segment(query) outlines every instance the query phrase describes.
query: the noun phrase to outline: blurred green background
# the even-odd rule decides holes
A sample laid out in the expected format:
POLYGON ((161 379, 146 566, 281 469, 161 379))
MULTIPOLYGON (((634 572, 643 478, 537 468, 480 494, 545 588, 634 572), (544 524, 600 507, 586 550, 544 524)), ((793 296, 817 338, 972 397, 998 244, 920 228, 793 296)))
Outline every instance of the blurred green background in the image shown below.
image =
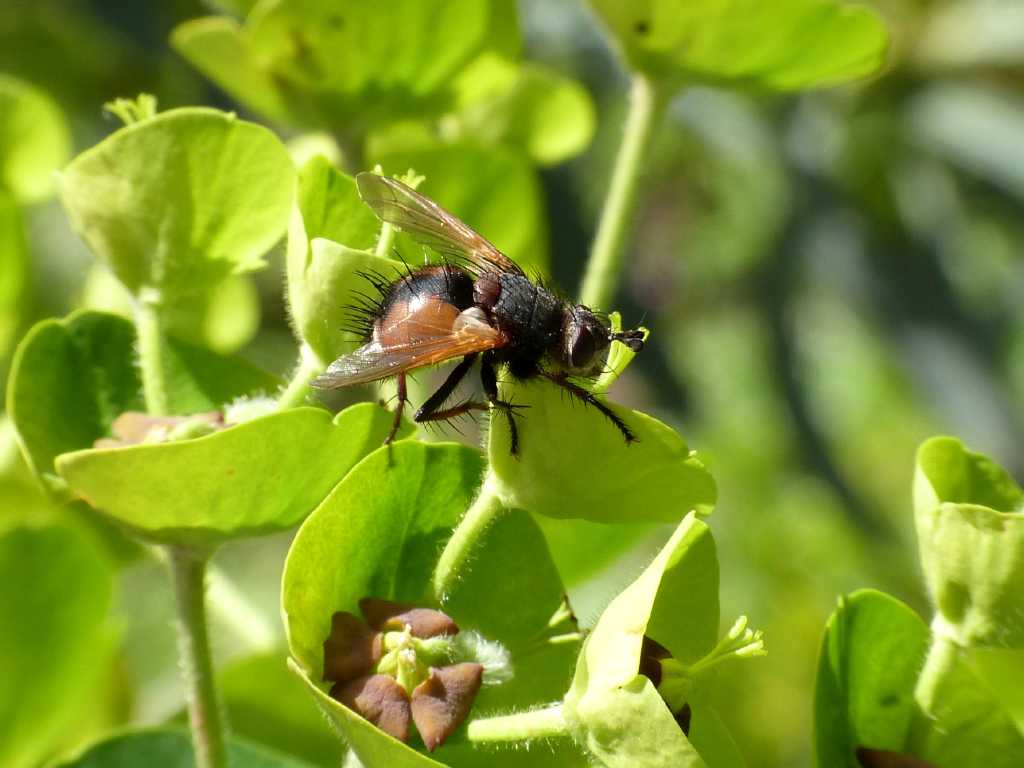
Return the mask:
MULTIPOLYGON (((721 503, 710 521, 721 551, 724 619, 743 613, 767 633, 769 657, 726 669, 718 706, 754 767, 809 766, 813 676, 822 627, 839 594, 864 585, 886 590, 925 612, 909 504, 913 454, 920 440, 936 433, 952 433, 1022 475, 1024 452, 1024 8, 1016 0, 876 0, 893 38, 888 63, 881 75, 853 86, 789 96, 764 96, 698 87, 676 97, 660 127, 648 164, 617 307, 630 325, 641 321, 652 330, 651 342, 618 386, 615 399, 663 418, 703 453, 720 486, 721 503)), ((14 344, 34 321, 85 306, 116 310, 122 300, 72 231, 51 189, 50 172, 119 126, 101 104, 144 91, 157 96, 161 109, 196 104, 217 106, 272 125, 301 157, 315 147, 347 148, 344 131, 310 137, 300 126, 252 112, 198 73, 168 42, 175 26, 211 12, 246 13, 248 1, 6 0, 0 9, 0 111, 18 104, 21 133, 0 134, 0 157, 29 136, 28 164, 48 168, 30 183, 0 183, 0 382, 4 382, 14 344)), ((463 118, 423 171, 443 202, 472 182, 476 198, 447 203, 465 215, 477 208, 483 233, 516 256, 547 264, 558 285, 576 290, 621 132, 627 81, 590 14, 577 0, 504 3, 522 31, 522 57, 583 85, 549 114, 564 115, 565 129, 551 145, 523 148, 500 136, 493 151, 503 163, 482 186, 479 166, 460 149, 459 131, 488 145, 488 122, 463 118)), ((288 536, 231 544, 220 554, 214 639, 236 728, 328 765, 338 750, 280 664, 279 577, 288 536), (291 706, 292 728, 285 734, 275 706, 291 706)), ((118 723, 160 724, 180 710, 169 589, 159 564, 98 545, 93 528, 81 529, 83 555, 123 564, 109 576, 108 662, 98 659, 86 717, 57 719, 39 736, 50 754, 118 723)), ((295 362, 278 252, 265 272, 230 281, 178 330, 219 350, 234 350, 283 377, 295 362)), ((22 466, 8 422, 0 422, 0 508, 6 522, 70 516, 50 506, 22 466)), ((635 573, 663 534, 654 531, 614 566, 575 586, 582 617, 593 617, 610 594, 635 573)))

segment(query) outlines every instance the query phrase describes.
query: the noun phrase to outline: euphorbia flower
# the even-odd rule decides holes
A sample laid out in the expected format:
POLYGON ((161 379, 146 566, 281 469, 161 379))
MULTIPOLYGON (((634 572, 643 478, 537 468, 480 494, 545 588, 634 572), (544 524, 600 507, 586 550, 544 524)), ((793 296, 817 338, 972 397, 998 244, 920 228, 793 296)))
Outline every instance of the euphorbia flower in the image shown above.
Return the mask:
POLYGON ((324 644, 324 679, 334 683, 330 695, 396 739, 408 742, 410 718, 414 723, 428 750, 433 751, 464 721, 482 684, 484 666, 474 662, 455 662, 459 647, 453 640, 460 630, 452 619, 441 611, 366 597, 359 604, 365 621, 347 612, 336 612, 332 617, 332 630, 324 644))

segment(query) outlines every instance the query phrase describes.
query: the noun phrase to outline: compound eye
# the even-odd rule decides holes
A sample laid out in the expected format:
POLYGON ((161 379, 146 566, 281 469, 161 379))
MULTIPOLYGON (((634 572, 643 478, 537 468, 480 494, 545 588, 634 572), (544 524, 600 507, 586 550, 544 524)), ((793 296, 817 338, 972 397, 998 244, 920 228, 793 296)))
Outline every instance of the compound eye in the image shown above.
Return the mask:
POLYGON ((596 340, 592 331, 585 326, 580 327, 573 341, 570 352, 570 363, 573 368, 580 369, 586 368, 592 361, 597 351, 597 345, 596 340))

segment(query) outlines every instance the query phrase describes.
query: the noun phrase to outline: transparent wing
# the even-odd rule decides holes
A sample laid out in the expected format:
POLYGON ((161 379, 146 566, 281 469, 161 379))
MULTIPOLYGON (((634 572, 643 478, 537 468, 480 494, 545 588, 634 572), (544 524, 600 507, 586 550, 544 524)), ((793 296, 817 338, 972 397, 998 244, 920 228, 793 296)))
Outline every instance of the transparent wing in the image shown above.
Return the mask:
MULTIPOLYGON (((372 382, 425 366, 503 346, 508 341, 504 335, 475 314, 478 310, 468 310, 458 315, 454 322, 435 325, 421 321, 404 322, 401 327, 401 340, 385 343, 373 341, 332 363, 324 373, 312 382, 313 386, 322 389, 333 389, 372 382)), ((389 334, 386 329, 380 336, 387 338, 389 334)))
POLYGON ((375 212, 379 218, 410 234, 419 242, 446 256, 467 261, 480 270, 506 272, 524 275, 522 269, 484 238, 440 206, 399 181, 372 173, 364 172, 357 175, 356 179, 361 197, 375 212))

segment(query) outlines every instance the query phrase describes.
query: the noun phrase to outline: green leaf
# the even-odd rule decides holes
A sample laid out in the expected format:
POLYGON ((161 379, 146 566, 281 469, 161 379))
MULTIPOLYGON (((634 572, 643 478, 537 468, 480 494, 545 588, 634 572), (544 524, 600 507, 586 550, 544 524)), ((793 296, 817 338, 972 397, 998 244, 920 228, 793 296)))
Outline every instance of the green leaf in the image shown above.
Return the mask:
POLYGON ((392 260, 376 256, 368 251, 376 241, 381 225, 378 219, 359 197, 354 179, 336 170, 322 157, 316 156, 305 165, 299 174, 298 193, 289 228, 287 254, 288 298, 295 327, 301 337, 325 365, 343 353, 354 349, 358 340, 341 329, 351 324, 346 315, 346 308, 357 300, 356 290, 373 295, 373 287, 358 272, 373 272, 397 275, 398 264, 392 260))
POLYGON ((446 137, 476 141, 491 145, 508 145, 521 150, 537 163, 547 165, 559 163, 583 151, 592 139, 595 128, 594 108, 588 93, 579 83, 541 65, 532 63, 518 64, 496 55, 483 55, 459 76, 460 108, 444 120, 446 137))
MULTIPOLYGON (((466 142, 443 145, 417 138, 409 146, 385 136, 371 142, 368 153, 373 162, 379 163, 387 174, 403 174, 411 168, 427 178, 417 190, 463 220, 526 270, 546 272, 548 261, 547 229, 539 180, 529 161, 521 155, 508 149, 466 142)), ((406 246, 404 253, 411 264, 422 263, 423 248, 406 246)))
POLYGON ((172 47, 204 75, 212 80, 234 99, 269 120, 286 123, 290 122, 290 114, 286 99, 272 73, 263 67, 258 53, 238 22, 228 17, 204 17, 182 23, 173 30, 170 39, 172 47))
POLYGON ((284 651, 251 656, 231 663, 219 673, 220 689, 232 733, 243 739, 298 757, 314 765, 340 766, 344 750, 301 683, 287 668, 287 655, 284 651))
POLYGON ((663 423, 643 413, 614 406, 639 440, 627 446, 620 432, 596 410, 579 405, 573 408, 561 389, 546 381, 502 385, 503 397, 527 408, 518 422, 519 456, 511 455, 508 427, 504 414, 492 415, 488 454, 504 505, 556 518, 581 518, 597 522, 677 522, 691 510, 709 514, 716 500, 715 481, 677 433, 663 423))
POLYGON ((645 634, 665 647, 685 665, 713 651, 718 630, 718 568, 713 539, 707 526, 690 513, 678 527, 666 545, 644 572, 611 602, 588 637, 579 658, 573 683, 565 698, 565 714, 579 740, 608 767, 686 765, 701 766, 705 764, 682 731, 651 681, 638 673, 645 634))
POLYGON ((333 417, 323 409, 301 407, 257 418, 199 438, 118 448, 83 450, 60 455, 55 464, 70 488, 99 510, 148 539, 179 544, 214 544, 223 540, 290 528, 303 519, 359 460, 382 444, 392 424, 392 415, 376 404, 360 403, 333 417))
POLYGON ((452 100, 452 76, 483 48, 490 33, 490 4, 472 0, 403 0, 382 5, 349 4, 342 8, 325 0, 277 1, 258 3, 240 30, 224 20, 200 19, 178 28, 172 38, 177 49, 210 78, 248 106, 276 119, 286 116, 295 123, 332 128, 340 126, 355 135, 369 126, 400 118, 440 113, 452 100), (396 29, 402 30, 400 42, 395 37, 396 29))
POLYGON ((706 768, 707 764, 683 733, 654 686, 647 678, 637 675, 627 682, 602 692, 600 696, 593 695, 584 697, 574 704, 573 716, 578 719, 577 727, 588 751, 607 768, 706 768))
POLYGON ((10 195, 0 192, 0 363, 6 360, 9 346, 21 320, 23 308, 21 303, 25 288, 27 269, 27 257, 26 244, 21 213, 14 200, 10 195))
POLYGON ((174 109, 123 128, 73 160, 61 177, 61 196, 72 224, 93 252, 108 264, 119 279, 135 296, 146 292, 167 306, 227 276, 264 267, 263 255, 284 233, 294 191, 294 167, 282 143, 267 129, 216 110, 201 108, 174 109))
POLYGON ((342 609, 358 614, 358 600, 367 596, 422 603, 439 548, 471 501, 484 466, 478 451, 451 444, 430 445, 406 441, 370 455, 345 478, 302 525, 289 552, 282 581, 282 609, 291 651, 301 675, 316 694, 317 700, 366 766, 437 765, 374 727, 323 693, 318 684, 322 673, 324 639, 329 635, 332 614, 342 609))
POLYGON ((420 603, 427 590, 439 547, 474 497, 483 467, 479 452, 452 444, 430 445, 409 441, 373 453, 344 478, 303 523, 289 551, 282 582, 282 611, 293 657, 319 681, 322 668, 323 642, 329 633, 332 613, 343 609, 358 614, 358 600, 366 596, 420 603))
POLYGON ((828 0, 777 0, 769 4, 753 0, 707 0, 698 4, 679 0, 645 0, 628 4, 613 0, 589 0, 589 4, 607 27, 630 68, 673 86, 696 83, 737 83, 764 89, 787 90, 835 84, 873 74, 883 63, 888 40, 886 30, 877 13, 867 7, 828 0))
MULTIPOLYGON (((474 703, 472 717, 479 718, 532 709, 562 698, 579 652, 579 642, 548 643, 547 638, 576 631, 568 620, 550 628, 548 623, 563 603, 565 592, 540 530, 528 513, 512 509, 499 516, 485 531, 470 556, 470 565, 447 593, 443 608, 462 627, 473 629, 488 639, 500 641, 510 655, 514 677, 500 685, 483 687, 474 703)), ((581 750, 568 739, 556 739, 528 752, 517 748, 484 750, 453 737, 437 755, 449 766, 564 768, 589 765, 581 750)))
POLYGON ((922 514, 943 503, 967 504, 988 507, 999 512, 1016 512, 1024 501, 1024 492, 1004 469, 982 454, 968 451, 958 439, 949 437, 936 437, 923 442, 918 452, 914 488, 915 509, 922 514))
POLYGON ((929 632, 924 622, 907 606, 886 594, 872 590, 859 590, 842 599, 827 623, 819 659, 815 695, 815 743, 818 766, 860 768, 854 752, 860 746, 903 752, 906 747, 915 709, 914 688, 927 651, 929 632))
POLYGON ((921 711, 919 728, 912 733, 913 752, 942 768, 1013 768, 1024 763, 1024 736, 1019 719, 1019 692, 1012 690, 1021 683, 1024 659, 1019 650, 964 648, 947 638, 938 636, 934 641, 917 687, 916 698, 921 711), (993 680, 992 674, 999 674, 1001 679, 993 680))
MULTIPOLYGON (((73 760, 61 764, 61 768, 136 768, 142 764, 150 768, 196 768, 191 739, 187 730, 160 728, 132 730, 123 732, 95 745, 73 760)), ((228 758, 232 766, 248 768, 308 768, 310 764, 234 739, 228 743, 228 758)))
POLYGON ((85 710, 95 704, 111 650, 109 630, 104 622, 111 601, 111 566, 90 538, 74 528, 61 525, 46 525, 37 527, 12 527, 0 532, 0 611, 4 628, 0 635, 0 677, 4 682, 0 696, 0 764, 11 768, 35 766, 65 744, 85 710))
POLYGON ((50 196, 53 190, 53 174, 66 163, 70 150, 70 135, 63 116, 55 103, 42 91, 28 83, 0 72, 0 191, 9 193, 21 204, 38 202, 50 196))
POLYGON ((932 438, 919 448, 914 485, 915 518, 925 579, 946 631, 964 645, 987 645, 1024 650, 1024 617, 1020 609, 1020 596, 1024 590, 1024 516, 1016 512, 1024 494, 1004 470, 985 457, 967 450, 954 438, 932 438))
MULTIPOLYGON (((34 326, 20 343, 12 364, 6 407, 17 428, 25 455, 35 472, 49 481, 54 479, 54 459, 58 454, 91 447, 96 440, 109 434, 110 424, 120 414, 129 410, 144 410, 139 376, 135 361, 135 332, 131 323, 117 316, 83 310, 60 320, 45 320, 34 326)), ((239 359, 222 357, 169 338, 165 348, 164 368, 172 414, 190 414, 218 409, 237 397, 277 389, 277 380, 239 359)))

